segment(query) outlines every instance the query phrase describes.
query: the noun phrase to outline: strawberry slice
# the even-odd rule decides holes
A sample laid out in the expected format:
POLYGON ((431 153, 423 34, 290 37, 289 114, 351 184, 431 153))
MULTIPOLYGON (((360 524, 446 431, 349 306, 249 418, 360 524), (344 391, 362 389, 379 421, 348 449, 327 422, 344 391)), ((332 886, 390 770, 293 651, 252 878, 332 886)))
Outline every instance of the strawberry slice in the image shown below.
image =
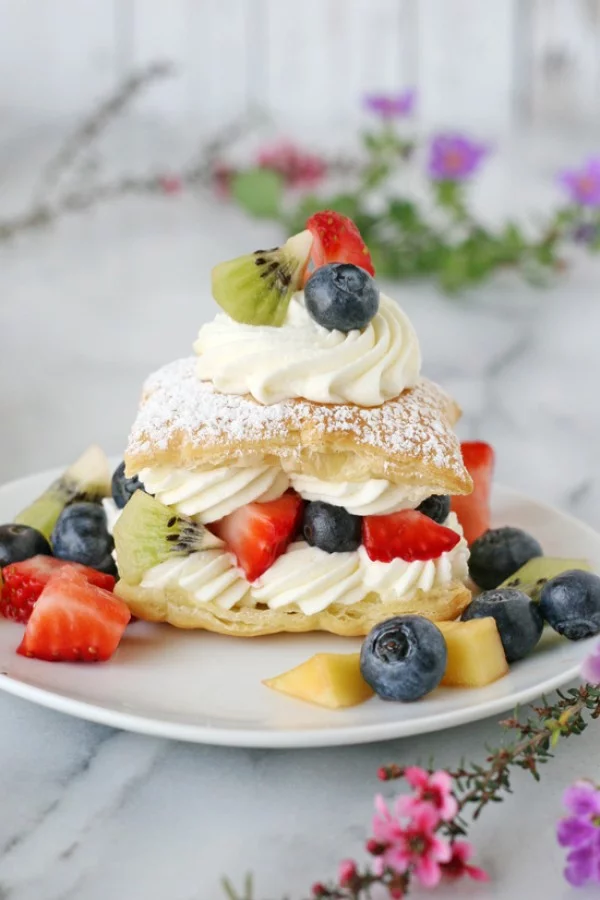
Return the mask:
POLYGON ((453 496, 451 500, 451 508, 456 514, 463 528, 467 542, 471 544, 490 527, 490 499, 495 457, 493 448, 484 441, 462 442, 461 447, 464 463, 474 482, 474 488, 471 494, 464 496, 453 496))
POLYGON ((353 264, 364 269, 373 276, 375 272, 370 254, 355 223, 350 219, 332 210, 324 210, 316 213, 307 220, 306 227, 313 236, 313 243, 311 253, 311 258, 315 268, 331 263, 340 262, 353 264))
POLYGON ((112 593, 91 584, 83 574, 69 564, 52 575, 37 601, 27 624, 23 639, 17 651, 21 655, 49 661, 82 662, 106 661, 114 654, 130 618, 130 613, 126 603, 112 593))
POLYGON ((285 550, 297 532, 302 514, 303 502, 297 494, 289 492, 276 500, 261 503, 253 502, 242 507, 210 526, 212 531, 225 542, 228 548, 236 557, 248 580, 253 582, 265 572, 285 550))
POLYGON ((400 558, 408 562, 425 561, 439 557, 443 553, 452 550, 460 540, 460 536, 454 531, 433 521, 432 519, 416 510, 403 510, 393 514, 382 516, 364 516, 362 527, 363 541, 367 554, 371 560, 385 562, 400 558))
POLYGON ((3 584, 0 599, 0 613, 6 618, 22 623, 27 623, 38 598, 51 577, 58 571, 68 566, 77 571, 86 578, 89 583, 109 591, 113 590, 115 583, 113 576, 83 565, 66 561, 43 555, 38 555, 27 560, 6 566, 2 571, 3 584))

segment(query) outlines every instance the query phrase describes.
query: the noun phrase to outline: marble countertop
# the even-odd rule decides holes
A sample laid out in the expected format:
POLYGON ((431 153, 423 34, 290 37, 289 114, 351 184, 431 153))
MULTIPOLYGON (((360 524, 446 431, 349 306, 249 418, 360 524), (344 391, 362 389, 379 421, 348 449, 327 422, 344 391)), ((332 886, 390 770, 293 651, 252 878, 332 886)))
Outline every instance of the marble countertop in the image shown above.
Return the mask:
MULTIPOLYGON (((306 897, 310 881, 332 877, 340 856, 358 855, 369 829, 377 766, 387 761, 407 762, 433 755, 440 764, 451 764, 499 739, 499 728, 493 720, 422 738, 343 749, 275 752, 234 750, 179 744, 119 732, 64 716, 0 694, 0 899, 13 900, 219 900, 223 873, 240 883, 246 870, 255 872, 259 900, 306 897)), ((211 264, 254 245, 273 245, 280 238, 274 226, 252 222, 233 209, 187 198, 129 200, 0 247, 1 416, 0 467, 3 481, 66 462, 95 440, 110 453, 120 453, 135 409, 142 379, 164 361, 187 354, 199 324, 213 314, 207 286, 211 264)), ((460 299, 441 298, 431 287, 388 287, 410 314, 422 339, 426 373, 452 390, 463 407, 462 437, 484 437, 497 447, 499 480, 559 506, 600 528, 600 423, 596 396, 600 369, 600 264, 582 260, 553 290, 539 291, 508 278, 460 299)), ((577 896, 561 881, 562 855, 553 838, 562 789, 577 775, 600 778, 597 734, 591 728, 546 768, 541 786, 517 774, 518 794, 483 817, 473 833, 479 860, 493 875, 492 885, 442 889, 441 897, 522 898, 532 896, 561 900, 577 896)), ((519 196, 534 191, 529 180, 519 196)))

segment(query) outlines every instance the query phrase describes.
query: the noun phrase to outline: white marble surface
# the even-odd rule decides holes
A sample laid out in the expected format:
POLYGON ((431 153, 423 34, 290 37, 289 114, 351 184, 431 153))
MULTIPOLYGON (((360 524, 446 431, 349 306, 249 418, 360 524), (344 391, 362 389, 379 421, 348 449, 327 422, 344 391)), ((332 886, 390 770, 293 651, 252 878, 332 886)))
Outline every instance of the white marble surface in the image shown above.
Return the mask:
MULTIPOLYGON (((369 828, 376 767, 386 761, 408 762, 434 754, 440 764, 456 763, 464 753, 478 755, 485 742, 498 742, 500 731, 493 720, 424 738, 357 748, 292 752, 240 751, 169 743, 86 724, 0 694, 0 899, 18 900, 220 900, 219 878, 226 873, 239 883, 245 870, 255 871, 259 900, 306 898, 310 882, 333 875, 339 856, 358 854, 369 828)), ((275 227, 248 221, 234 210, 190 198, 124 202, 0 247, 0 357, 1 473, 4 480, 68 461, 92 440, 102 443, 109 453, 120 453, 145 374, 166 360, 187 353, 199 324, 213 312, 207 287, 210 265, 217 260, 279 239, 275 227)), ((600 528, 598 381, 600 374, 600 265, 585 260, 549 292, 538 292, 510 279, 481 289, 467 298, 447 300, 428 287, 389 288, 410 313, 422 339, 427 373, 445 384, 465 407, 461 435, 488 439, 497 447, 499 479, 571 511, 600 528)), ((441 896, 561 900, 576 896, 561 880, 562 856, 552 836, 562 790, 577 774, 600 778, 597 730, 593 729, 559 750, 559 758, 547 767, 541 787, 518 775, 519 793, 484 816, 473 833, 479 859, 493 874, 492 886, 445 889, 441 896)), ((482 185, 480 201, 490 211, 549 200, 540 180, 527 175, 527 159, 519 156, 511 172, 495 171, 482 185)))

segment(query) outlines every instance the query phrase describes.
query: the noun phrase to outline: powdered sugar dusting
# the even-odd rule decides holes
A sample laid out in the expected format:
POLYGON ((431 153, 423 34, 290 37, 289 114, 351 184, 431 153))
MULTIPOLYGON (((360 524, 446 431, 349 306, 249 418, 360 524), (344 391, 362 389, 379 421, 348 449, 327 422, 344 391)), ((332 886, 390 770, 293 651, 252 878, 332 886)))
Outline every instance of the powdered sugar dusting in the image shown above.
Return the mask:
POLYGON ((453 405, 449 396, 433 383, 423 379, 412 389, 378 407, 363 408, 352 405, 322 405, 300 400, 289 400, 263 406, 249 397, 217 393, 210 382, 201 382, 196 374, 194 357, 169 364, 149 377, 144 387, 144 398, 129 439, 127 454, 128 462, 134 467, 142 460, 181 445, 205 449, 209 447, 240 446, 240 455, 256 450, 266 441, 281 441, 282 455, 291 451, 284 443, 292 431, 301 445, 303 432, 332 435, 353 432, 357 444, 371 447, 377 452, 393 458, 399 457, 420 460, 427 465, 451 472, 462 481, 466 476, 458 442, 452 430, 449 418, 453 405))

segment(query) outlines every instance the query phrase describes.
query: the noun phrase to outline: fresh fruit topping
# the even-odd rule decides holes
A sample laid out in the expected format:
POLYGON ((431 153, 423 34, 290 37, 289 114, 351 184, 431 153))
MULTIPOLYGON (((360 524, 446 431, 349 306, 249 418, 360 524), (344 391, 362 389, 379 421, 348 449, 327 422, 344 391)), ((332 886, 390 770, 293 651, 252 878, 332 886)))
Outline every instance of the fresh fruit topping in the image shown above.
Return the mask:
POLYGON ((343 708, 358 705, 373 696, 373 691, 362 677, 360 670, 360 653, 346 654, 320 653, 298 666, 276 677, 264 681, 265 686, 290 696, 331 709, 343 708))
POLYGON ((572 570, 563 573, 548 581, 541 590, 539 608, 543 617, 554 630, 573 642, 600 633, 600 578, 594 573, 578 570, 572 570))
POLYGON ((372 320, 379 308, 379 292, 373 279, 365 270, 349 263, 334 263, 317 268, 305 284, 304 292, 306 308, 313 319, 320 325, 329 330, 335 330, 346 333, 356 329, 361 330, 372 320))
POLYGON ((473 619, 466 622, 441 622, 437 624, 446 642, 448 656, 446 670, 441 683, 446 686, 467 687, 482 687, 497 680, 508 672, 508 666, 495 619, 491 617, 473 619))
POLYGON ((144 491, 136 491, 125 507, 114 527, 114 538, 120 577, 130 585, 138 585, 146 572, 169 558, 186 556, 196 551, 222 546, 220 541, 212 533, 189 517, 177 514, 144 491))
POLYGON ((433 690, 440 682, 446 669, 447 659, 446 643, 440 630, 433 622, 421 616, 407 615, 393 618, 376 625, 369 634, 362 645, 360 660, 361 672, 364 679, 383 700, 410 702, 419 699, 433 690))
POLYGON ((535 601, 539 601, 542 588, 551 579, 565 572, 572 570, 581 570, 591 572, 592 568, 588 561, 581 559, 573 559, 546 557, 538 557, 532 559, 504 581, 499 587, 514 587, 525 593, 535 601))
POLYGON ((127 604, 113 594, 89 583, 85 577, 70 566, 66 566, 51 577, 41 594, 32 612, 26 627, 25 634, 17 652, 24 656, 50 661, 72 661, 95 662, 108 660, 115 652, 131 616, 127 604))
POLYGON ((69 563, 43 554, 27 560, 9 565, 2 570, 3 583, 0 601, 0 611, 5 618, 24 623, 28 621, 35 604, 51 577, 66 568, 76 571, 91 584, 108 591, 112 591, 116 582, 113 576, 76 563, 69 563))
POLYGON ((327 553, 340 552, 350 552, 356 550, 361 544, 361 518, 348 512, 345 508, 334 506, 322 501, 314 501, 307 504, 304 510, 302 529, 303 535, 308 544, 319 548, 327 553))
POLYGON ((60 514, 66 505, 76 500, 83 500, 97 502, 110 495, 110 471, 108 461, 103 451, 99 447, 92 445, 57 479, 29 506, 16 516, 15 521, 19 524, 24 524, 38 529, 48 540, 60 514))
POLYGON ((490 527, 490 501, 495 455, 492 447, 487 443, 475 441, 462 443, 461 447, 464 464, 472 478, 474 485, 472 493, 464 496, 453 496, 451 500, 451 509, 455 511, 464 531, 467 542, 471 544, 490 527))
POLYGON ((367 271, 370 275, 374 276, 375 272, 369 252, 355 223, 350 219, 332 210, 324 210, 316 213, 307 220, 306 227, 313 236, 311 259, 316 269, 328 263, 340 262, 353 264, 367 271))
POLYGON ((231 318, 238 322, 250 325, 282 326, 292 294, 302 287, 313 241, 311 232, 305 231, 292 237, 280 248, 255 252, 217 265, 212 272, 212 288, 214 299, 231 318))
POLYGON ((227 547, 236 557, 248 580, 253 582, 272 566, 275 561, 285 550, 296 534, 302 517, 303 502, 297 494, 290 491, 278 499, 262 503, 256 502, 245 505, 212 525, 211 529, 224 541, 227 547))
POLYGON ((108 530, 106 514, 102 505, 88 502, 76 502, 65 508, 58 518, 51 537, 54 554, 57 558, 82 564, 110 574, 117 574, 113 557, 114 541, 108 530))
POLYGON ((499 588, 482 593, 473 599, 471 603, 464 611, 461 618, 464 622, 477 618, 491 617, 495 619, 503 646, 507 662, 511 663, 526 657, 537 644, 541 636, 543 628, 543 620, 538 606, 519 590, 506 588, 499 588))
POLYGON ((119 509, 123 509, 126 504, 134 493, 139 489, 144 490, 143 485, 140 481, 138 476, 127 477, 125 473, 125 463, 123 460, 115 470, 112 476, 111 486, 113 499, 116 505, 119 509))
POLYGON ((36 529, 25 525, 17 524, 0 525, 0 568, 41 554, 52 555, 52 550, 49 543, 43 534, 36 529))
POLYGON ((522 529, 508 526, 486 531, 472 543, 470 550, 469 567, 469 574, 477 586, 485 590, 496 588, 509 576, 531 559, 543 556, 543 549, 537 540, 522 529))
POLYGON ((451 504, 451 498, 447 495, 432 495, 426 499, 417 507, 417 511, 428 517, 439 524, 443 524, 446 520, 450 512, 451 504))
POLYGON ((458 533, 435 522, 430 518, 415 510, 404 510, 384 516, 364 516, 362 527, 363 541, 367 554, 371 560, 385 562, 400 558, 408 562, 419 560, 424 561, 434 559, 451 550, 458 544, 460 537, 458 533))

